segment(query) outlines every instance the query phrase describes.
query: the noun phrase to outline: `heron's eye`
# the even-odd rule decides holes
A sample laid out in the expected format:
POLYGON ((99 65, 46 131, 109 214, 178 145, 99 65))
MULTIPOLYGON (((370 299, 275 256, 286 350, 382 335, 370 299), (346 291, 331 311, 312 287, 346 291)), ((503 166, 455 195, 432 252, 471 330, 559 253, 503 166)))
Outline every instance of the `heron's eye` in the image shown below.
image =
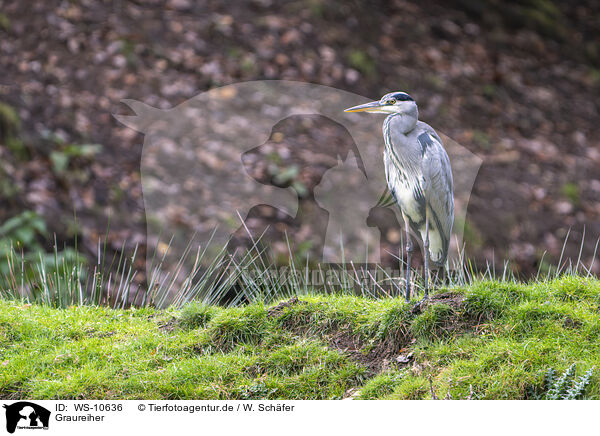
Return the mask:
POLYGON ((396 100, 392 99, 391 99, 387 101, 387 104, 390 105, 394 105, 396 102, 396 100))

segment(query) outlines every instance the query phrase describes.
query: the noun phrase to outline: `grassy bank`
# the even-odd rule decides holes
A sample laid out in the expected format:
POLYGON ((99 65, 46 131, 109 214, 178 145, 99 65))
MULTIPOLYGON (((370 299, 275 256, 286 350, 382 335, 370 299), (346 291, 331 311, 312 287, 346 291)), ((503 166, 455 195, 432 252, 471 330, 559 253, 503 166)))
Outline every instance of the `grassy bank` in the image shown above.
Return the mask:
POLYGON ((479 282, 464 288, 440 290, 421 313, 411 313, 411 306, 398 299, 377 300, 347 296, 300 296, 268 307, 257 303, 242 307, 225 308, 190 304, 182 310, 129 309, 123 310, 86 306, 57 309, 0 299, 0 398, 147 399, 403 399, 449 398, 496 399, 552 398, 570 395, 585 398, 600 398, 599 371, 591 368, 600 368, 600 280, 566 276, 555 280, 530 284, 494 282, 479 282))

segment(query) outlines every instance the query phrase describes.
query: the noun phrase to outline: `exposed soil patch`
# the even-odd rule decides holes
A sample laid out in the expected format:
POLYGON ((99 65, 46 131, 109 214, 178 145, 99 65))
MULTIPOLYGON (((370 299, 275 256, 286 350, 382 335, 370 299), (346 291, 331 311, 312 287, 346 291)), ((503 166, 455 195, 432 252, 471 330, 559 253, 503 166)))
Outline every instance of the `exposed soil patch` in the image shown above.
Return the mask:
POLYGON ((277 318, 282 313, 285 308, 295 305, 299 303, 299 301, 297 297, 293 297, 288 300, 283 302, 282 302, 268 310, 268 316, 271 318, 277 318))
POLYGON ((400 353, 411 343, 412 339, 409 335, 403 336, 400 341, 396 340, 379 342, 370 347, 366 346, 358 337, 347 332, 338 331, 332 335, 325 338, 329 347, 344 353, 353 360, 363 365, 368 368, 370 375, 374 375, 384 370, 393 366, 403 366, 409 363, 412 359, 412 355, 409 357, 400 353))
POLYGON ((459 308, 464 300, 463 296, 459 294, 451 292, 447 292, 445 293, 439 294, 431 296, 428 301, 422 301, 418 303, 411 309, 411 313, 417 315, 421 313, 428 305, 439 303, 449 306, 455 310, 459 308))
MULTIPOLYGON (((408 327, 397 329, 384 339, 368 344, 358 335, 335 323, 329 326, 328 331, 319 336, 329 347, 345 354, 353 360, 367 367, 372 376, 393 365, 399 366, 407 364, 413 359, 401 355, 401 351, 407 351, 407 347, 415 340, 410 334, 408 327)), ((282 315, 284 308, 303 303, 294 297, 289 300, 281 303, 269 310, 269 316, 277 318, 282 315)), ((298 323, 293 320, 287 320, 281 325, 299 335, 308 335, 308 329, 304 323, 298 323)))
POLYGON ((160 330, 167 332, 173 331, 176 327, 177 323, 177 318, 173 317, 172 318, 168 320, 165 324, 162 324, 158 326, 160 330))
POLYGON ((566 328, 578 328, 582 326, 583 324, 582 322, 576 319, 574 319, 570 317, 566 317, 563 322, 563 326, 566 328))
MULTIPOLYGON (((296 335, 308 337, 316 337, 324 342, 328 347, 344 354, 354 361, 367 368, 370 377, 388 369, 404 367, 412 364, 414 359, 411 347, 417 340, 411 332, 409 320, 405 325, 399 325, 392 329, 389 334, 374 341, 367 341, 358 334, 352 332, 349 326, 337 322, 333 322, 319 332, 311 331, 309 326, 314 324, 309 315, 305 317, 301 315, 282 320, 280 326, 296 335)), ((421 307, 422 314, 427 308, 436 304, 443 304, 451 309, 440 316, 434 334, 441 336, 449 336, 456 332, 476 331, 478 322, 476 318, 465 315, 463 308, 464 296, 453 292, 447 292, 433 295, 429 301, 421 307)), ((286 308, 308 303, 301 301, 295 296, 268 309, 268 318, 275 320, 283 316, 286 308)), ((176 327, 176 319, 172 318, 165 324, 159 326, 160 330, 171 331, 176 327)), ((203 352, 203 347, 199 346, 193 349, 199 353, 203 352)))
MULTIPOLYGON (((407 324, 405 329, 398 330, 394 334, 387 337, 382 341, 377 342, 370 347, 366 353, 362 346, 357 351, 350 348, 347 351, 351 358, 365 365, 372 371, 376 373, 391 367, 400 367, 409 365, 413 360, 413 354, 409 346, 417 341, 411 334, 407 324)), ((449 316, 444 318, 440 330, 445 334, 451 334, 456 331, 465 331, 473 328, 474 320, 465 318, 463 314, 462 307, 465 296, 452 292, 447 292, 431 296, 427 304, 422 306, 420 310, 426 310, 427 305, 442 304, 449 306, 452 310, 449 316)), ((343 342, 339 341, 333 344, 334 347, 343 342)))
POLYGON ((112 331, 109 331, 105 332, 92 332, 89 336, 93 337, 102 338, 112 337, 112 336, 116 335, 116 332, 112 331))
MULTIPOLYGON (((331 333, 322 335, 322 339, 332 348, 345 354, 353 360, 367 367, 371 376, 390 368, 408 366, 413 362, 413 354, 410 347, 417 341, 410 332, 409 325, 399 328, 383 339, 370 344, 365 343, 358 335, 336 326, 331 333)), ((428 305, 441 304, 448 306, 452 309, 448 314, 440 320, 440 325, 435 330, 441 335, 450 335, 456 332, 475 330, 478 323, 477 319, 465 316, 463 309, 464 295, 452 292, 446 292, 432 296, 428 303, 421 308, 425 310, 428 305)), ((299 304, 298 300, 294 298, 275 307, 280 314, 283 308, 293 304, 299 304)), ((297 327, 293 327, 290 323, 292 330, 299 332, 297 327)))
POLYGON ((451 307, 456 310, 462 309, 462 304, 464 300, 464 296, 460 294, 453 292, 446 292, 431 296, 430 301, 431 304, 438 303, 442 303, 447 305, 451 307))
POLYGON ((464 296, 460 294, 451 292, 444 293, 432 296, 428 304, 443 304, 450 307, 452 310, 440 320, 440 324, 436 330, 438 335, 449 336, 457 332, 464 332, 473 331, 477 332, 481 323, 481 319, 467 314, 463 311, 464 296))

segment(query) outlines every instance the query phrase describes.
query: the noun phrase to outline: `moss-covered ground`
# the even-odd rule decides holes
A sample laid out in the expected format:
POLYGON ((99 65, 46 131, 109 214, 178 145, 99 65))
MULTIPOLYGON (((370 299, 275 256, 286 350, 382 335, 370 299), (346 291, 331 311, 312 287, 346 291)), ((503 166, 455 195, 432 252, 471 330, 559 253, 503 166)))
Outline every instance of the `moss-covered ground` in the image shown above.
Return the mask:
MULTIPOLYGON (((592 368, 600 368, 600 281, 567 275, 556 280, 525 284, 510 282, 478 282, 468 287, 439 290, 423 310, 415 311, 400 299, 372 299, 342 295, 306 295, 269 306, 258 303, 232 309, 191 303, 182 310, 131 309, 123 310, 86 306, 58 309, 0 299, 0 399, 265 399, 423 399, 434 398, 475 399, 515 399, 542 398, 553 387, 543 380, 552 368, 559 377, 574 363, 574 375, 564 383, 564 393, 592 368)), ((600 398, 598 371, 592 370, 589 383, 579 397, 600 398)))

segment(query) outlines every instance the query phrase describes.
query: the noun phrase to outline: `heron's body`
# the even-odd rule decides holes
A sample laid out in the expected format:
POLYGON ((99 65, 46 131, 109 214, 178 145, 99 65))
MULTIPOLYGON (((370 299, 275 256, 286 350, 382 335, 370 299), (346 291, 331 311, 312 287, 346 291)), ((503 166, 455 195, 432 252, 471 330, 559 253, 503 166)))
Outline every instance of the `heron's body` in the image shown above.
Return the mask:
POLYGON ((413 233, 421 237, 422 241, 426 241, 426 216, 429 220, 429 258, 434 265, 441 267, 446 263, 453 220, 454 203, 453 196, 446 193, 453 191, 453 183, 449 160, 439 137, 428 124, 418 121, 411 130, 406 131, 399 115, 393 114, 384 119, 383 130, 385 146, 384 153, 384 162, 388 187, 413 233))
POLYGON ((453 181, 449 158, 436 131, 427 124, 418 120, 418 111, 416 103, 408 94, 401 92, 395 92, 384 95, 379 101, 373 102, 347 109, 348 113, 362 111, 388 114, 383 124, 384 148, 384 161, 387 184, 394 200, 400 208, 404 219, 407 236, 407 259, 406 300, 410 298, 410 261, 413 248, 411 232, 422 240, 425 263, 425 299, 428 295, 428 270, 430 261, 437 267, 444 267, 447 259, 454 212, 453 181))

